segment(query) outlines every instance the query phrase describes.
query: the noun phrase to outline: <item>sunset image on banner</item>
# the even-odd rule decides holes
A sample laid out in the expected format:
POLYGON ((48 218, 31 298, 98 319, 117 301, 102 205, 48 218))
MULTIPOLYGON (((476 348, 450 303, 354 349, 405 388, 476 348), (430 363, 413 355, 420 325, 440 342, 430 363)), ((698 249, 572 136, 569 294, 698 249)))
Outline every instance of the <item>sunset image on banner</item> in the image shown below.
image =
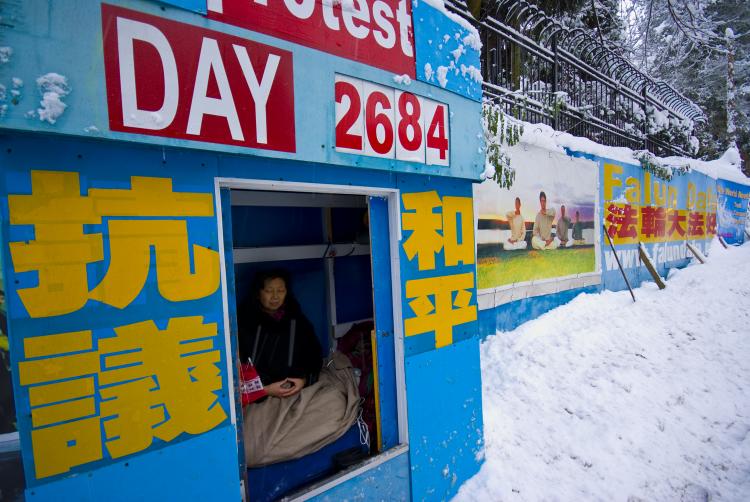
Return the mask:
POLYGON ((541 280, 575 276, 596 271, 596 222, 597 165, 591 162, 529 147, 524 153, 523 162, 511 162, 517 173, 511 189, 500 188, 492 179, 476 185, 474 190, 477 220, 477 288, 484 289, 541 280))

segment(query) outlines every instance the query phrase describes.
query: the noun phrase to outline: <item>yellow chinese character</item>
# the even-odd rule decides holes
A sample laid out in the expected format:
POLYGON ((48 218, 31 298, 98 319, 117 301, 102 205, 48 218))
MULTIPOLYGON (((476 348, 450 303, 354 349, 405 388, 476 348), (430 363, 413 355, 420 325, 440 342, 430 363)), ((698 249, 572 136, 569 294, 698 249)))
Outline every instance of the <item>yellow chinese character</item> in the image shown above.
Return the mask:
POLYGON ((140 451, 150 446, 154 436, 168 442, 182 433, 199 434, 208 431, 226 419, 227 414, 217 402, 218 398, 215 392, 222 388, 221 374, 217 365, 220 360, 219 350, 214 350, 213 337, 217 336, 217 324, 202 324, 202 317, 184 317, 170 320, 165 330, 159 330, 151 320, 114 329, 118 336, 100 339, 100 351, 104 357, 104 367, 100 375, 101 414, 107 439, 106 446, 113 459, 140 451))
POLYGON ((23 341, 26 360, 19 363, 19 377, 21 385, 29 386, 32 428, 31 436, 36 477, 41 478, 63 473, 76 466, 103 458, 100 421, 96 413, 94 395, 94 376, 99 372, 99 356, 93 349, 91 331, 84 331, 27 338, 23 341))
POLYGON ((472 295, 471 290, 474 286, 474 272, 406 281, 406 298, 415 298, 408 304, 417 316, 405 320, 405 336, 412 336, 435 331, 435 348, 443 347, 451 344, 453 339, 453 327, 465 323, 473 321, 477 319, 476 305, 469 305, 472 295), (430 295, 435 300, 429 300, 430 295))
POLYGON ((106 447, 112 457, 117 458, 149 448, 154 437, 168 442, 182 433, 199 434, 208 431, 226 419, 227 413, 218 403, 217 391, 222 389, 219 351, 213 348, 218 326, 214 323, 204 324, 201 316, 170 319, 165 330, 159 330, 152 320, 116 328, 116 337, 99 339, 99 350, 94 350, 91 331, 85 331, 33 337, 24 340, 25 361, 19 363, 20 384, 29 387, 32 429, 31 435, 36 477, 41 478, 63 473, 74 467, 103 458, 102 424, 106 437, 106 447), (95 377, 98 377, 99 411, 94 397, 97 391, 95 377))
POLYGON ((469 197, 462 197, 444 196, 443 201, 443 219, 445 262, 445 266, 455 266, 460 262, 464 264, 473 264, 475 255, 473 209, 473 199, 469 197), (461 218, 460 227, 458 225, 458 214, 461 218), (459 244, 459 227, 460 229, 461 242, 459 244))
POLYGON ((83 225, 100 223, 100 217, 96 214, 91 200, 80 195, 78 173, 31 171, 32 195, 8 195, 10 225, 34 225, 34 240, 27 242, 14 242, 9 244, 15 272, 38 271, 38 286, 17 290, 31 317, 45 317, 73 312, 83 307, 88 299, 88 290, 86 265, 103 259, 101 236, 94 234, 84 234, 83 225))
POLYGON ((435 254, 443 248, 443 236, 437 232, 443 229, 442 215, 432 211, 436 208, 440 208, 442 204, 436 191, 427 192, 403 194, 402 198, 405 209, 412 212, 404 212, 402 216, 403 229, 413 231, 407 240, 402 244, 409 260, 413 259, 418 254, 418 265, 419 271, 435 269, 435 254))
POLYGON ((473 265, 475 250, 474 242, 473 201, 471 197, 463 197, 445 196, 442 201, 435 191, 406 194, 402 196, 405 209, 414 212, 404 212, 402 216, 403 229, 413 231, 403 244, 408 260, 418 257, 418 267, 420 271, 435 269, 435 254, 444 249, 446 266, 454 266, 460 263, 473 265), (437 208, 442 208, 442 214, 432 212, 437 208))
POLYGON ((131 189, 90 189, 87 196, 81 196, 77 173, 32 171, 32 195, 9 195, 10 223, 16 225, 34 225, 35 240, 9 244, 16 272, 38 271, 38 287, 19 289, 19 294, 31 317, 44 317, 71 313, 83 307, 89 298, 120 308, 125 308, 136 298, 145 284, 151 264, 151 247, 155 250, 155 265, 158 288, 162 296, 171 301, 183 301, 206 297, 217 290, 219 283, 219 252, 196 244, 190 247, 186 220, 177 218, 214 216, 212 194, 173 192, 171 179, 131 177, 131 189), (84 233, 84 224, 101 224, 103 217, 112 218, 105 221, 109 238, 109 267, 102 281, 90 292, 86 265, 105 259, 101 233, 84 233))
POLYGON ((193 245, 193 261, 196 272, 191 274, 187 226, 185 220, 114 220, 109 223, 110 266, 104 279, 90 294, 91 298, 122 309, 128 306, 138 295, 146 282, 150 266, 151 245, 155 250, 155 257, 158 288, 161 295, 168 300, 176 302, 205 297, 217 289, 219 282, 219 265, 217 252, 198 245, 193 245))

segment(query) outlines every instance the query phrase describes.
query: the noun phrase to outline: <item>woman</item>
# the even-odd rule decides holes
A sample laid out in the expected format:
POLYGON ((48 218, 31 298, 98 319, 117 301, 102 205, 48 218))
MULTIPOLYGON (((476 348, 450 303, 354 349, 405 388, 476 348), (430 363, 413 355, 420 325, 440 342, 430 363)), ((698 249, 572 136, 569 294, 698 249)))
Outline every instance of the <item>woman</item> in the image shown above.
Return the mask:
POLYGON ((244 410, 244 442, 247 466, 254 467, 297 458, 313 452, 333 442, 345 433, 357 421, 359 398, 356 383, 348 357, 336 352, 322 371, 321 348, 311 325, 290 292, 287 274, 279 270, 259 273, 254 281, 251 302, 239 320, 239 348, 243 363, 252 360, 269 397, 246 406, 244 410))
POLYGON ((306 386, 316 381, 322 365, 321 348, 311 324, 301 311, 298 304, 287 288, 288 280, 285 273, 279 270, 257 273, 253 286, 253 296, 247 319, 242 319, 239 328, 239 347, 241 362, 246 363, 249 359, 254 364, 268 395, 283 398, 294 396, 306 386))

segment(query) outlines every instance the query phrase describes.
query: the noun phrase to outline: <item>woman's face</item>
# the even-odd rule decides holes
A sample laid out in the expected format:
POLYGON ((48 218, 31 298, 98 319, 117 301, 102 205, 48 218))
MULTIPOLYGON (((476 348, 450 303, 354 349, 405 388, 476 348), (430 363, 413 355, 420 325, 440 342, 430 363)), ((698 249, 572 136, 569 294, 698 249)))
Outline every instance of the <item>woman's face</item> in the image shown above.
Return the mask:
POLYGON ((260 290, 259 295, 259 300, 263 309, 268 312, 274 312, 280 308, 284 303, 287 293, 286 285, 284 280, 280 278, 273 278, 265 281, 263 289, 260 290))

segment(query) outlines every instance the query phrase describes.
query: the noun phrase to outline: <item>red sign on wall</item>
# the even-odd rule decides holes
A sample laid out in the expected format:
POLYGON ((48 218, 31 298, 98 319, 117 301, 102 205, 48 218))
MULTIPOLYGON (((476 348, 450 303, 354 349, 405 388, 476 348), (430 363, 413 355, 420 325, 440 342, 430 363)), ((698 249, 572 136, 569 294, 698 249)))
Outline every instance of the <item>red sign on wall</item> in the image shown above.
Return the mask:
POLYGON ((412 20, 411 15, 411 0, 207 0, 207 6, 209 18, 263 33, 386 70, 415 77, 415 67, 412 20))
POLYGON ((295 135, 292 54, 288 51, 229 35, 109 5, 102 4, 102 17, 105 69, 110 130, 291 152, 295 152, 295 135))

